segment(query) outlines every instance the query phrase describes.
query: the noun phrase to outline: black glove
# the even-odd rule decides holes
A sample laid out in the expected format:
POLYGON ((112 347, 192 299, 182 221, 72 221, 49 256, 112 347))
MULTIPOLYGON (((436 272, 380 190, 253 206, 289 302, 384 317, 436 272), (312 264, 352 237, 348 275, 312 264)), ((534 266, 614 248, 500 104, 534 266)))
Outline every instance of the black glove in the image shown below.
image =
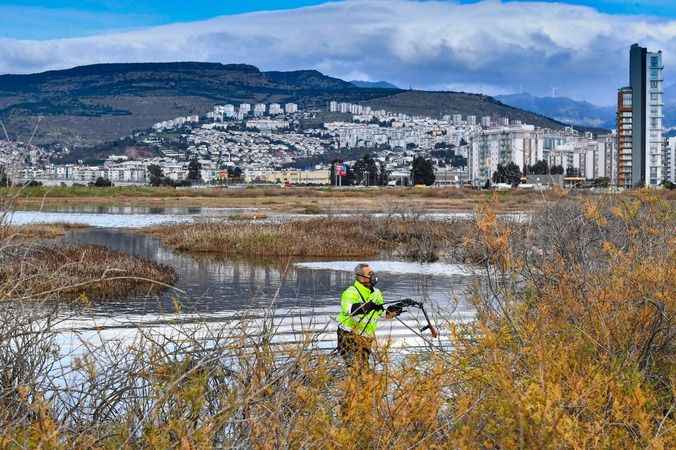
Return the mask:
POLYGON ((377 304, 373 302, 368 302, 364 303, 357 303, 352 305, 351 308, 350 314, 367 314, 373 311, 383 311, 384 309, 382 305, 377 304))
POLYGON ((390 305, 387 309, 387 313, 390 314, 394 314, 392 315, 397 316, 401 314, 403 310, 401 306, 394 304, 395 305, 390 305))

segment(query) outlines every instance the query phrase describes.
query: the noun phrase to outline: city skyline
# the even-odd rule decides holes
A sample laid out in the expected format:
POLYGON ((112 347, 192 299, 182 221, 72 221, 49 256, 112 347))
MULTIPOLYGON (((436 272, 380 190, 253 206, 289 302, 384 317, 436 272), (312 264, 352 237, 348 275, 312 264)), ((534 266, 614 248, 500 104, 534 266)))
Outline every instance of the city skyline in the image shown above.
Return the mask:
POLYGON ((62 2, 14 1, 0 6, 0 11, 14 12, 17 24, 5 27, 0 39, 0 73, 28 73, 94 63, 189 60, 254 64, 265 70, 315 69, 343 79, 386 80, 404 87, 431 90, 457 90, 494 95, 525 91, 542 96, 552 93, 604 105, 614 104, 617 85, 625 84, 626 48, 634 42, 663 49, 666 61, 674 49, 676 6, 657 9, 658 2, 578 1, 565 3, 509 1, 459 2, 436 2, 356 0, 337 2, 300 0, 275 3, 277 10, 267 12, 272 2, 228 2, 228 8, 206 10, 205 2, 198 2, 192 12, 176 15, 176 2, 168 2, 163 14, 157 15, 157 1, 135 9, 126 1, 113 8, 109 2, 62 2), (24 37, 17 31, 11 32, 31 20, 60 23, 61 37, 24 37), (92 17, 83 38, 77 23, 86 22, 92 17))

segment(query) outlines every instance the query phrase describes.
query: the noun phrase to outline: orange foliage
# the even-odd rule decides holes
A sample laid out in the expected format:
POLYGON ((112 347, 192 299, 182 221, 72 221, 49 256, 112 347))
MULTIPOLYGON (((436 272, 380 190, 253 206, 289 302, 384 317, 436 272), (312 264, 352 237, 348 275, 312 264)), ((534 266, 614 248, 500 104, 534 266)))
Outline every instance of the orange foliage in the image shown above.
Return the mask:
MULTIPOLYGON (((204 357, 167 356, 168 343, 159 342, 137 349, 147 361, 143 371, 123 374, 148 388, 142 414, 127 405, 112 422, 95 422, 79 429, 62 425, 44 402, 20 396, 20 402, 34 402, 31 419, 0 432, 1 447, 198 449, 219 447, 276 448, 456 448, 460 449, 669 448, 676 446, 674 413, 676 377, 674 354, 676 285, 675 215, 673 205, 649 191, 592 200, 582 204, 563 198, 539 211, 526 223, 505 222, 492 213, 489 205, 479 210, 464 243, 466 253, 485 268, 485 277, 472 294, 477 319, 466 324, 450 323, 450 346, 443 348, 433 347, 389 362, 386 351, 377 370, 341 369, 339 360, 312 348, 309 340, 279 349, 271 345, 269 336, 239 334, 204 357)), ((90 380, 102 375, 83 366, 82 370, 90 380)))

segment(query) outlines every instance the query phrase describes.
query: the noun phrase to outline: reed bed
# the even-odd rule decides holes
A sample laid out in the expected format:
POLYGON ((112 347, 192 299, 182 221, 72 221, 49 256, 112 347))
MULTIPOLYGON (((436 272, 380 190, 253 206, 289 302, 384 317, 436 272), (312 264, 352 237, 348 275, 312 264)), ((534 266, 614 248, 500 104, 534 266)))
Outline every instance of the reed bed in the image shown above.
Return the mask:
POLYGON ((0 268, 0 300, 19 299, 33 301, 39 301, 47 298, 55 300, 103 300, 113 298, 118 299, 136 295, 148 295, 155 294, 169 287, 176 280, 176 274, 173 268, 141 258, 110 250, 104 247, 90 245, 80 246, 70 246, 52 245, 14 248, 3 253, 0 268))
POLYGON ((439 256, 461 242, 463 231, 469 229, 466 222, 444 222, 418 219, 414 216, 377 219, 365 216, 353 218, 320 218, 279 223, 243 223, 211 222, 162 226, 142 230, 160 238, 164 244, 179 251, 216 254, 225 256, 240 257, 371 257, 387 253, 394 254, 420 261, 436 260, 439 256))
POLYGON ((70 231, 88 228, 88 225, 80 224, 58 223, 52 224, 32 224, 15 226, 9 225, 0 226, 0 240, 11 241, 33 239, 52 239, 63 236, 70 231))

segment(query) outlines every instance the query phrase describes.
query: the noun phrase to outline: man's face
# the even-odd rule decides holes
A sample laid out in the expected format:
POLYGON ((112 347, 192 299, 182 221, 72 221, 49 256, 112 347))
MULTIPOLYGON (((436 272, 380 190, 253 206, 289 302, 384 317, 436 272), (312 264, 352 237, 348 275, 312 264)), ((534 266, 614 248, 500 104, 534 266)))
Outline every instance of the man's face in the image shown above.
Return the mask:
POLYGON ((358 275, 357 276, 358 281, 365 285, 369 285, 368 286, 372 285, 372 279, 371 277, 374 271, 370 266, 368 266, 362 269, 362 273, 358 275))

